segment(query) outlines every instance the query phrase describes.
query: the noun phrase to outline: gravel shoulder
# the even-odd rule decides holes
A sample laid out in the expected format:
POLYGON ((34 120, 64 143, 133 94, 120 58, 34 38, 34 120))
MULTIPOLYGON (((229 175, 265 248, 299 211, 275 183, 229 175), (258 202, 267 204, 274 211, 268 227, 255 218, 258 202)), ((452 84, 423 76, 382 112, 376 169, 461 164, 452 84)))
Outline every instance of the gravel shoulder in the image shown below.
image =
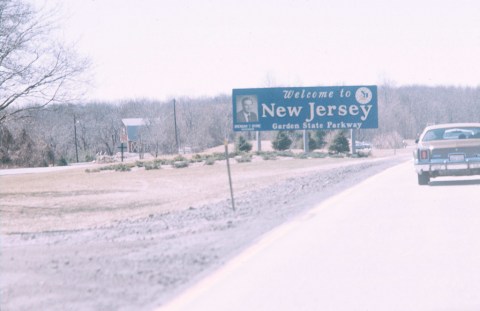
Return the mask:
MULTIPOLYGON (((173 208, 171 203, 160 209, 158 202, 152 203, 155 187, 150 191, 153 183, 136 184, 135 188, 146 196, 134 214, 127 209, 118 214, 106 208, 102 213, 92 213, 88 208, 95 198, 102 204, 108 203, 108 195, 102 199, 101 194, 80 193, 84 200, 81 204, 71 202, 79 207, 75 214, 69 214, 52 204, 41 213, 24 215, 33 208, 21 210, 17 204, 20 197, 14 188, 9 190, 6 203, 0 203, 2 218, 2 233, 0 237, 0 267, 2 276, 0 282, 0 310, 150 310, 163 304, 185 289, 224 264, 231 258, 259 239, 264 234, 277 226, 290 220, 326 199, 379 172, 409 159, 406 154, 391 157, 324 165, 320 168, 279 172, 270 174, 254 173, 243 175, 238 171, 236 202, 237 210, 233 211, 228 196, 219 197, 212 188, 212 193, 200 195, 200 202, 193 197, 176 193, 181 199, 172 203, 182 208, 173 208), (21 221, 8 225, 4 220, 20 214, 21 221), (55 230, 47 230, 41 225, 42 216, 55 230), (62 226, 62 216, 66 222, 62 226)), ((204 177, 212 179, 212 187, 216 186, 214 174, 204 177)), ((58 205, 67 204, 58 193, 58 205)), ((135 194, 134 190, 122 200, 129 200, 135 194)), ((237 165, 237 170, 248 170, 247 166, 237 165)), ((220 193, 229 193, 222 188, 220 193)), ((121 190, 113 195, 122 195, 121 190)))

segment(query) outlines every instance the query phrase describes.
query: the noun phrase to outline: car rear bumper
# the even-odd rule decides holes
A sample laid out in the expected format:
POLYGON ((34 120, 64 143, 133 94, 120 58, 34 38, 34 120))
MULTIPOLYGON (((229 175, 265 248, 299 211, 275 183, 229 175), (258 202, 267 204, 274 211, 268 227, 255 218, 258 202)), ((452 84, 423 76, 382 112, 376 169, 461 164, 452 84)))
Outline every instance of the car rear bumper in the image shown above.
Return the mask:
POLYGON ((417 174, 428 173, 431 177, 440 176, 455 176, 476 175, 480 175, 480 161, 451 162, 446 161, 438 162, 434 162, 420 163, 419 164, 417 160, 415 164, 415 169, 417 174))

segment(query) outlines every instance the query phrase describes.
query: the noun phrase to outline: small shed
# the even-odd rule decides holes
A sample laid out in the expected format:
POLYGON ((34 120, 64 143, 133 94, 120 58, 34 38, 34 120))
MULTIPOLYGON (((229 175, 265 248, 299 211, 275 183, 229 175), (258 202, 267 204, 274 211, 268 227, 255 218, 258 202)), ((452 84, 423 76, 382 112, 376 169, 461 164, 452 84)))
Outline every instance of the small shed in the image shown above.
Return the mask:
POLYGON ((148 124, 146 119, 141 118, 127 118, 122 120, 123 126, 121 142, 127 144, 127 152, 134 153, 138 153, 142 151, 141 148, 142 139, 141 138, 141 129, 148 124))

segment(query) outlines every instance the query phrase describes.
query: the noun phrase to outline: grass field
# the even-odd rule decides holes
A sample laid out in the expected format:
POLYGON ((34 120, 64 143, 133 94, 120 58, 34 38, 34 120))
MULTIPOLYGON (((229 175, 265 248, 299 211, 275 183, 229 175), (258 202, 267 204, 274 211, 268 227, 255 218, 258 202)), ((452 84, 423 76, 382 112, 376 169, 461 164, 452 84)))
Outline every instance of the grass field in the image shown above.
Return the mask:
MULTIPOLYGON (((169 166, 165 166, 158 170, 147 170, 136 167, 127 172, 105 171, 94 173, 86 173, 84 168, 77 168, 56 172, 1 176, 0 197, 1 229, 1 233, 71 230, 104 226, 116 221, 139 218, 200 205, 207 202, 226 199, 230 197, 225 161, 218 161, 213 165, 204 165, 198 164, 182 169, 174 169, 169 166)), ((277 181, 309 172, 358 161, 365 161, 365 159, 342 158, 306 159, 280 158, 273 161, 263 161, 259 156, 249 163, 236 163, 232 161, 232 176, 235 193, 267 186, 277 181)), ((376 151, 372 158, 393 155, 393 151, 376 151)), ((97 168, 102 166, 93 164, 92 168, 97 168)))

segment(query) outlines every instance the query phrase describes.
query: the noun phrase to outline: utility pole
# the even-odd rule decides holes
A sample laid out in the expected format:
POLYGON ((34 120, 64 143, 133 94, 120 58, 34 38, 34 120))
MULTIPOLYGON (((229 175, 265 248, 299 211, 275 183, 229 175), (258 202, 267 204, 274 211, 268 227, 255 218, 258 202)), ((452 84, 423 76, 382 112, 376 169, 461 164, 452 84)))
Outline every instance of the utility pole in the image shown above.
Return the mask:
POLYGON ((179 151, 179 146, 178 137, 177 128, 176 111, 176 101, 177 100, 173 99, 173 103, 174 117, 175 135, 176 145, 176 152, 174 153, 178 153, 179 151))
POLYGON ((76 125, 77 121, 76 119, 76 116, 74 113, 73 117, 74 125, 74 132, 75 148, 76 156, 76 160, 77 164, 79 162, 78 153, 77 135, 76 125))

